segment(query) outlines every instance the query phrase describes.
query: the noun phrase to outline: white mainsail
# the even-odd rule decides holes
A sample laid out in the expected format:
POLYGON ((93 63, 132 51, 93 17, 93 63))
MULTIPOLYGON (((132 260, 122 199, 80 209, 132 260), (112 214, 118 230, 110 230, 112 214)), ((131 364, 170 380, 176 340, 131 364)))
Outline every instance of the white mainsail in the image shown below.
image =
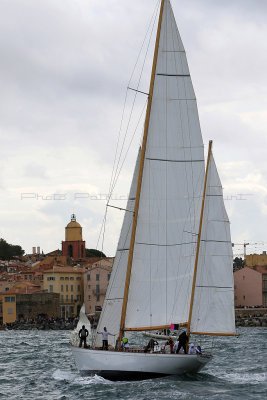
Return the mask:
MULTIPOLYGON (((120 236, 115 258, 110 280, 98 326, 96 331, 102 331, 106 325, 108 331, 114 334, 119 335, 122 307, 124 292, 127 265, 129 253, 134 208, 138 176, 138 172, 140 167, 140 159, 141 151, 139 148, 139 153, 137 159, 128 199, 125 213, 120 236)), ((97 335, 95 339, 95 346, 102 346, 102 339, 101 335, 97 335)))
POLYGON ((233 265, 232 248, 230 233, 230 224, 224 204, 222 187, 213 156, 211 153, 207 179, 207 187, 204 210, 198 263, 196 281, 191 324, 191 332, 223 334, 235 334, 234 298, 233 265))
POLYGON ((204 179, 204 162, 203 145, 195 96, 190 76, 184 49, 177 27, 169 0, 164 5, 150 117, 139 206, 133 258, 127 306, 125 328, 151 327, 188 321, 195 253, 204 179))

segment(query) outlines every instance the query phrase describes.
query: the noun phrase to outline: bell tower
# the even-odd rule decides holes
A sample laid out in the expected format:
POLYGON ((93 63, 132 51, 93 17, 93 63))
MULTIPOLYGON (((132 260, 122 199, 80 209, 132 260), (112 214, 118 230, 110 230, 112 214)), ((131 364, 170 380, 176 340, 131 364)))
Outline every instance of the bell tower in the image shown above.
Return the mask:
POLYGON ((76 259, 85 258, 85 241, 83 241, 82 234, 82 228, 80 224, 76 221, 76 217, 73 213, 71 216, 71 220, 65 228, 65 241, 62 241, 62 255, 65 256, 72 257, 70 258, 76 259))

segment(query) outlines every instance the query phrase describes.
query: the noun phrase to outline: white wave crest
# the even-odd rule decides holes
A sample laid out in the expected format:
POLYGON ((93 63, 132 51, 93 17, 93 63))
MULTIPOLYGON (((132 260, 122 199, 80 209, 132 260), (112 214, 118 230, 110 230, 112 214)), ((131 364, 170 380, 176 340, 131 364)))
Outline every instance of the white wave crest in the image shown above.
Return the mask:
POLYGON ((222 379, 226 381, 238 384, 248 384, 246 383, 253 384, 258 384, 267 381, 267 375, 265 372, 259 373, 237 373, 239 372, 233 373, 221 373, 223 374, 216 373, 212 373, 210 370, 208 374, 212 375, 217 378, 222 379))
POLYGON ((97 375, 85 377, 81 377, 80 375, 67 371, 63 371, 58 369, 52 375, 53 379, 61 381, 66 381, 72 383, 84 385, 100 384, 111 384, 113 383, 97 375))

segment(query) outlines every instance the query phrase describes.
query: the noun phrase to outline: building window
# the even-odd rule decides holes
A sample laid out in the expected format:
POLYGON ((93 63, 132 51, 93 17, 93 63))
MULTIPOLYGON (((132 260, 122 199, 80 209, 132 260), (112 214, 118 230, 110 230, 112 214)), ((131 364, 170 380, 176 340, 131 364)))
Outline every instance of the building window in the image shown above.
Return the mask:
POLYGON ((63 286, 62 284, 61 286, 61 292, 63 292, 64 291, 63 286))
POLYGON ((66 301, 68 301, 68 295, 66 295, 66 301))
POLYGON ((5 297, 5 302, 15 302, 15 297, 11 296, 13 297, 5 297))
POLYGON ((49 285, 49 291, 50 293, 53 292, 53 285, 49 285))
POLYGON ((79 299, 79 295, 76 296, 77 302, 79 299))
POLYGON ((68 255, 69 257, 73 257, 73 247, 70 243, 68 246, 68 255))
POLYGON ((99 274, 96 274, 96 281, 99 281, 99 274))
POLYGON ((63 303, 64 299, 64 295, 61 295, 61 300, 63 303))
POLYGON ((69 280, 69 277, 65 277, 65 280, 69 280))
POLYGON ((99 293, 100 291, 100 287, 98 283, 96 286, 96 292, 99 293))
POLYGON ((96 297, 96 301, 99 302, 100 300, 100 295, 97 295, 96 297))
POLYGON ((73 275, 71 278, 70 276, 70 280, 74 280, 74 279, 73 275))
POLYGON ((235 296, 235 300, 237 300, 237 296, 235 296))
POLYGON ((76 277, 76 280, 81 280, 81 277, 76 277))
POLYGON ((47 281, 55 281, 55 277, 53 276, 49 276, 51 277, 47 277, 47 281))
POLYGON ((77 286, 77 291, 80 291, 80 285, 77 286))
POLYGON ((111 273, 110 275, 110 272, 107 276, 108 282, 110 279, 111 273))
POLYGON ((60 280, 64 280, 64 277, 60 277, 60 280))
POLYGON ((243 300, 245 300, 245 294, 243 297, 243 300))
POLYGON ((73 294, 71 294, 71 301, 73 301, 73 294))
POLYGON ((91 289, 91 285, 88 285, 88 289, 91 289))
POLYGON ((87 274, 87 281, 91 280, 90 279, 90 274, 87 274))
POLYGON ((91 295, 88 295, 88 300, 91 300, 91 295))
POLYGON ((73 285, 71 285, 70 288, 71 288, 71 292, 73 292, 73 285))
POLYGON ((13 314, 13 309, 12 308, 8 308, 8 314, 13 314))
POLYGON ((245 280, 245 276, 243 274, 243 280, 245 280))
POLYGON ((66 292, 68 292, 68 285, 66 285, 66 292))

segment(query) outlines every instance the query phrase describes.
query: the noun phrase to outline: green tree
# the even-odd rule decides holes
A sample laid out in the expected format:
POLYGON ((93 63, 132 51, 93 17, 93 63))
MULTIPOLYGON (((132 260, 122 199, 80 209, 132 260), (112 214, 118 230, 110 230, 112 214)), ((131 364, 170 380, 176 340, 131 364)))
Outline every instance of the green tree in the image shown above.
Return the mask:
POLYGON ((236 271, 242 269, 245 265, 245 261, 240 257, 235 257, 235 259, 233 261, 233 270, 236 271))
POLYGON ((97 257, 101 257, 106 258, 106 256, 103 252, 96 249, 86 249, 86 257, 90 258, 97 257))
POLYGON ((0 259, 5 260, 9 260, 14 257, 16 256, 20 257, 26 252, 18 245, 13 245, 8 243, 3 239, 1 237, 0 242, 0 259))

